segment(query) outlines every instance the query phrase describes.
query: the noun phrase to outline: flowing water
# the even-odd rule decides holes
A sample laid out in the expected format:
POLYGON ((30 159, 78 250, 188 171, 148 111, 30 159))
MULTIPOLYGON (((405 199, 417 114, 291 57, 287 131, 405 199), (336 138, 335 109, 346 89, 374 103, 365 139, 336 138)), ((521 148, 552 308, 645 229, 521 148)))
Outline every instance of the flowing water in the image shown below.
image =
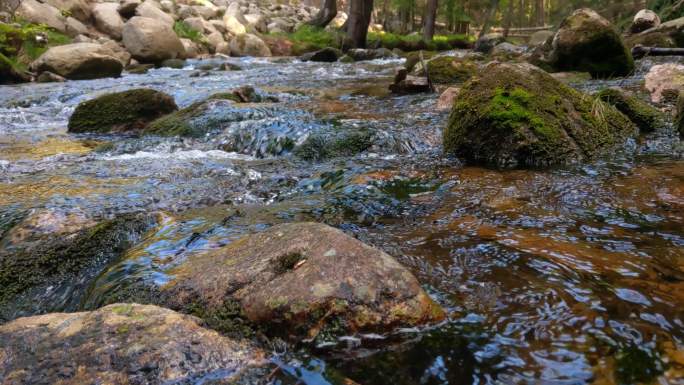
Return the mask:
MULTIPOLYGON (((442 156, 440 138, 448 113, 435 110, 436 95, 392 96, 385 91, 399 60, 377 61, 360 64, 327 64, 235 59, 244 71, 199 71, 191 65, 181 70, 161 69, 121 78, 1 87, 0 100, 0 226, 30 209, 45 209, 58 216, 95 220, 138 211, 163 213, 163 223, 98 278, 82 308, 96 308, 107 293, 142 278, 164 283, 168 269, 204 250, 224 245, 237 237, 281 222, 310 220, 326 222, 388 252, 413 271, 426 288, 451 314, 448 322, 421 330, 400 330, 384 335, 354 335, 308 347, 274 343, 272 383, 349 384, 349 379, 362 384, 470 384, 521 383, 569 384, 658 383, 684 384, 684 161, 674 135, 668 131, 625 145, 625 149, 593 163, 541 171, 499 171, 464 166, 457 160, 442 156), (181 107, 244 84, 281 101, 235 107, 242 121, 225 123, 221 132, 194 139, 66 134, 66 123, 76 104, 102 93, 144 86, 166 91, 181 107), (349 130, 370 132, 370 146, 357 155, 308 162, 290 154, 287 143, 300 143, 313 134, 349 130)), ((600 86, 592 82, 578 86, 587 90, 600 86)), ((637 77, 623 81, 632 86, 641 80, 637 77)))

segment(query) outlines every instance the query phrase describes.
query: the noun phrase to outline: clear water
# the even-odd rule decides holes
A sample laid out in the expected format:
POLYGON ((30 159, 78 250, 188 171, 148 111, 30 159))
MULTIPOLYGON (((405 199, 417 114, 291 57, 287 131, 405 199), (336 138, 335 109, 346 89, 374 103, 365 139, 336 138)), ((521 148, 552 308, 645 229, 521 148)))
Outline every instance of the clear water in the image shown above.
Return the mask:
MULTIPOLYGON (((426 329, 393 331, 383 335, 351 336, 316 346, 274 344, 272 383, 289 384, 437 384, 543 383, 547 384, 684 383, 684 162, 677 138, 669 131, 627 145, 624 150, 591 164, 540 171, 498 171, 462 166, 458 160, 443 157, 439 138, 448 114, 435 110, 436 95, 392 96, 385 91, 399 60, 355 64, 321 64, 242 59, 243 71, 154 70, 145 75, 127 75, 120 79, 3 86, 0 95, 0 210, 5 214, 32 208, 47 208, 63 214, 76 213, 96 220, 134 211, 160 211, 166 215, 162 226, 130 251, 124 260, 102 273, 88 298, 87 306, 97 306, 103 294, 141 278, 163 283, 168 269, 201 251, 221 246, 242 235, 287 221, 316 220, 334 225, 391 254, 410 269, 450 314, 449 322, 426 329), (198 139, 66 134, 67 119, 77 104, 104 92, 148 86, 172 94, 180 107, 245 84, 281 99, 280 103, 244 106, 245 120, 226 124, 220 132, 198 139), (373 147, 354 157, 311 162, 301 161, 285 150, 268 145, 286 137, 298 143, 321 130, 371 129, 373 147)), ((605 84, 590 82, 579 87, 592 90, 605 84)), ((639 77, 620 81, 630 86, 638 85, 639 77)))

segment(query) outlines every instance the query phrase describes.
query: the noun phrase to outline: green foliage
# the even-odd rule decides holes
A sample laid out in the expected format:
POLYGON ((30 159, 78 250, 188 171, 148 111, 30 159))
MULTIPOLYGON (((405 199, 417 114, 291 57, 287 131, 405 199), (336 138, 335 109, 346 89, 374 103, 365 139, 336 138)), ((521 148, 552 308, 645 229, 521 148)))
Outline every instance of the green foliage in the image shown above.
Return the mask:
POLYGON ((173 27, 175 32, 179 38, 185 38, 190 40, 198 44, 207 44, 206 39, 201 32, 194 29, 189 25, 183 21, 176 21, 173 27))
POLYGON ((300 55, 307 52, 317 51, 326 47, 340 47, 343 37, 341 33, 328 31, 318 27, 307 25, 303 25, 293 33, 287 34, 273 34, 283 36, 293 42, 292 50, 294 55, 300 55))
POLYGON ((49 47, 67 44, 72 40, 63 34, 53 30, 46 26, 18 21, 16 24, 10 24, 0 23, 0 60, 5 65, 10 65, 14 70, 19 72, 26 69, 26 66, 45 52, 49 47), (36 38, 41 35, 47 40, 46 44, 37 43, 36 38))
POLYGON ((455 48, 464 48, 470 45, 473 41, 474 37, 460 34, 446 35, 435 35, 432 41, 428 42, 424 41, 422 35, 415 34, 403 35, 385 32, 369 32, 368 37, 369 45, 393 49, 397 48, 408 52, 420 50, 437 51, 447 50, 455 48))

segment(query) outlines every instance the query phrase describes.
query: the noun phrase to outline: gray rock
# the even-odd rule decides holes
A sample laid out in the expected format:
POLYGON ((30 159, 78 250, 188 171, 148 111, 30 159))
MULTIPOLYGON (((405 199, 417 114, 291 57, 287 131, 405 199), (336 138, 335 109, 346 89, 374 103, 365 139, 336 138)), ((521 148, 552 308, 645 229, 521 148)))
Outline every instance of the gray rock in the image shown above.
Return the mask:
POLYGON ((34 72, 39 73, 47 71, 52 72, 69 79, 90 79, 106 77, 116 77, 121 74, 123 67, 122 63, 111 50, 99 44, 89 43, 75 43, 71 44, 52 47, 31 64, 30 67, 34 72))
POLYGON ((122 34, 123 44, 135 59, 143 63, 158 63, 164 60, 182 57, 185 51, 182 43, 169 24, 155 19, 136 16, 129 20, 124 26, 122 34))

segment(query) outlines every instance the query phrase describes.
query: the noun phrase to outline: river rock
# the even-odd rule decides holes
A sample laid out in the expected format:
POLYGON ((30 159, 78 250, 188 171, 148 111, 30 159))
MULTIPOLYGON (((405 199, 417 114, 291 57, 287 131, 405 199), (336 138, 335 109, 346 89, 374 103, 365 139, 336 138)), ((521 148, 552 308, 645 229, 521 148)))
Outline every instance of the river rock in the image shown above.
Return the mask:
POLYGON ((189 39, 183 38, 180 39, 183 45, 185 53, 183 56, 188 59, 190 59, 198 57, 202 52, 202 50, 198 44, 189 39))
POLYGON ((124 21, 118 11, 118 3, 99 3, 93 5, 92 12, 95 25, 98 30, 108 35, 115 40, 121 40, 122 36, 122 32, 124 25, 124 21))
POLYGON ((537 31, 531 35, 528 41, 528 47, 536 47, 541 45, 545 43, 550 39, 551 39, 555 36, 554 32, 546 30, 541 31, 537 31))
MULTIPOLYGON (((0 251, 0 284, 4 288, 0 293, 0 322, 23 316, 39 314, 54 311, 77 311, 92 280, 110 263, 118 257, 156 223, 156 216, 130 214, 78 230, 89 222, 65 223, 59 226, 63 233, 48 234, 49 237, 36 238, 35 231, 28 236, 31 243, 20 248, 6 248, 0 251)), ((22 234, 21 230, 13 231, 8 234, 22 234)))
POLYGON ((457 87, 449 87, 441 94, 437 102, 436 107, 438 111, 447 111, 451 109, 461 89, 457 87))
POLYGON ((503 35, 499 33, 489 33, 491 34, 486 34, 477 40, 474 46, 474 51, 486 54, 489 54, 495 46, 506 41, 503 35))
POLYGON ((153 0, 146 0, 136 8, 135 15, 146 18, 154 19, 167 25, 172 29, 175 21, 173 17, 160 9, 160 6, 153 0))
MULTIPOLYGON (((467 60, 450 56, 439 56, 426 61, 427 71, 430 81, 435 84, 444 84, 463 83, 472 77, 478 70, 477 64, 467 60)), ((422 62, 418 62, 411 73, 415 76, 424 76, 425 72, 421 63, 422 62)))
POLYGON ((170 25, 164 22, 149 18, 137 16, 130 19, 124 26, 122 34, 123 39, 123 43, 126 48, 136 60, 145 63, 158 63, 164 60, 182 57, 185 51, 182 43, 170 25))
POLYGON ((301 58, 302 61, 323 62, 335 62, 342 56, 342 52, 338 49, 330 47, 326 47, 326 48, 313 52, 305 54, 301 58))
POLYGON ((267 18, 260 14, 247 14, 243 16, 247 22, 247 26, 256 31, 262 33, 268 33, 268 27, 267 18))
POLYGON ((79 104, 70 118, 68 126, 69 132, 98 132, 102 133, 109 132, 122 132, 143 129, 151 122, 159 117, 173 112, 178 109, 172 97, 164 93, 149 89, 135 89, 121 92, 106 94, 79 104))
POLYGON ((636 14, 630 27, 630 33, 639 33, 652 28, 658 27, 661 23, 659 16, 654 12, 647 9, 643 9, 636 14))
POLYGON ((441 321, 445 316, 444 312, 423 290, 413 275, 392 257, 353 238, 336 229, 317 223, 293 223, 273 227, 263 232, 246 236, 224 247, 190 258, 172 271, 173 281, 158 288, 158 293, 151 297, 159 299, 168 307, 182 311, 201 309, 202 317, 210 322, 221 313, 238 314, 252 324, 266 329, 269 334, 285 337, 312 338, 321 335, 338 335, 366 331, 385 331, 392 327, 412 326, 441 321))
POLYGON ((47 71, 52 72, 66 78, 75 80, 100 78, 107 77, 118 77, 121 73, 123 69, 123 65, 116 56, 114 52, 99 44, 89 43, 75 43, 50 48, 30 65, 31 70, 37 73, 47 71))
POLYGON ((271 57, 272 55, 270 50, 264 41, 257 36, 252 34, 246 33, 234 37, 230 42, 230 51, 233 56, 271 57))
POLYGON ((120 15, 127 19, 133 17, 136 13, 137 7, 143 2, 140 0, 120 0, 118 11, 120 15))
POLYGON ((650 92, 652 102, 657 103, 676 100, 679 94, 684 88, 684 65, 673 63, 667 63, 653 66, 645 76, 645 88, 650 92))
POLYGON ((464 85, 452 110, 447 127, 443 133, 444 149, 448 153, 457 155, 472 164, 483 164, 503 168, 539 167, 577 162, 593 158, 623 143, 625 139, 636 134, 636 126, 613 107, 581 93, 556 80, 543 70, 528 64, 518 64, 491 62, 476 77, 464 85))
POLYGON ((494 57, 508 59, 520 56, 525 52, 525 48, 520 46, 515 45, 507 42, 503 42, 496 45, 491 51, 491 55, 494 57))
POLYGON ((350 49, 345 53, 355 61, 363 61, 381 59, 386 59, 397 58, 397 55, 390 50, 386 48, 380 48, 376 49, 350 49))
POLYGON ((65 18, 58 9, 49 4, 42 3, 35 0, 22 0, 16 11, 16 16, 28 22, 35 24, 43 24, 47 26, 63 33, 66 33, 66 22, 65 18))
POLYGON ((44 71, 34 80, 38 83, 45 83, 60 82, 64 82, 67 80, 63 77, 48 71, 44 71))
POLYGON ((84 23, 89 22, 92 14, 91 7, 88 0, 46 0, 43 2, 52 6, 61 11, 63 11, 78 20, 84 23))
POLYGON ((638 127, 641 132, 652 132, 665 126, 666 122, 665 115, 659 110, 647 103, 619 88, 607 88, 597 93, 596 97, 613 106, 631 120, 638 127))
POLYGON ((533 56, 533 64, 547 65, 556 71, 572 71, 589 72, 594 77, 604 78, 614 76, 626 76, 634 70, 634 61, 619 32, 610 22, 591 9, 578 9, 563 21, 550 46, 542 46, 539 50, 550 49, 550 52, 533 56))
POLYGON ((199 319, 152 305, 114 304, 91 312, 67 313, 55 313, 18 319, 0 326, 0 376, 5 384, 33 384, 46 383, 67 385, 86 384, 145 384, 198 383, 207 378, 224 383, 231 383, 252 369, 266 364, 264 352, 245 341, 236 341, 220 335, 216 331, 205 329, 199 319))

